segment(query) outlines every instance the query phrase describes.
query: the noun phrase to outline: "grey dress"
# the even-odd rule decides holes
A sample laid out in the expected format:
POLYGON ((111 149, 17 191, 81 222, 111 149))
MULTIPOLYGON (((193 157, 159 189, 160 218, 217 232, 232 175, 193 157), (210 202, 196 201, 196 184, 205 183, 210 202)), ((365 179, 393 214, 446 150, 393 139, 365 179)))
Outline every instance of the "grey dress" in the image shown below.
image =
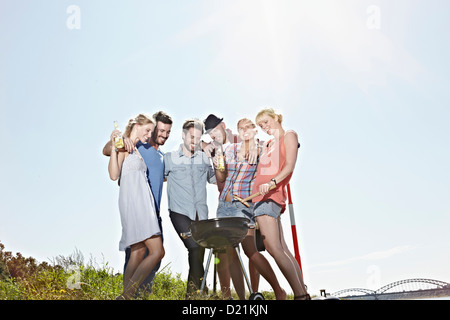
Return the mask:
POLYGON ((140 155, 134 151, 127 156, 123 163, 121 172, 119 198, 119 206, 122 228, 122 236, 119 245, 119 250, 124 251, 127 247, 147 239, 155 235, 161 234, 152 193, 150 189, 146 174, 147 168, 140 155))

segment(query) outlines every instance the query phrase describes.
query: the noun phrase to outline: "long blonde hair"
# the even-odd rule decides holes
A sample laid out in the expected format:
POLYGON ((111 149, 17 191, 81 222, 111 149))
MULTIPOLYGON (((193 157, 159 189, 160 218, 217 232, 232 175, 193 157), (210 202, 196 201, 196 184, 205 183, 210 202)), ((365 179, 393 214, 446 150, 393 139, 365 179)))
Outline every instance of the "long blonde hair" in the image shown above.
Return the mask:
POLYGON ((250 119, 246 118, 244 118, 240 119, 237 123, 237 128, 239 131, 239 125, 243 122, 247 122, 252 123, 250 124, 254 127, 252 128, 256 128, 256 126, 250 119))
POLYGON ((124 136, 129 137, 135 124, 143 125, 151 123, 154 124, 154 122, 151 117, 147 115, 142 113, 137 116, 136 117, 129 120, 124 133, 124 136))
POLYGON ((259 120, 262 116, 267 115, 275 119, 275 115, 276 116, 278 117, 278 121, 281 125, 283 117, 281 114, 277 114, 274 110, 273 108, 266 108, 264 109, 263 109, 259 112, 258 113, 256 117, 255 121, 258 125, 259 120))

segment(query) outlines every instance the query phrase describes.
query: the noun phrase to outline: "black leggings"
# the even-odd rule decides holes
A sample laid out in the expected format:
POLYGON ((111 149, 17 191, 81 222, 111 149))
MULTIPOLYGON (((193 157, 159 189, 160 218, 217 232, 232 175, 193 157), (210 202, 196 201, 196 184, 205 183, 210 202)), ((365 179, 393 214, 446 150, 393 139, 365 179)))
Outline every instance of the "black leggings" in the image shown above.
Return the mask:
POLYGON ((180 238, 183 242, 188 251, 189 269, 187 292, 187 296, 201 288, 201 280, 204 274, 204 269, 203 264, 205 249, 198 244, 190 236, 186 239, 181 238, 180 233, 188 232, 192 220, 186 216, 169 210, 170 218, 175 229, 180 238))

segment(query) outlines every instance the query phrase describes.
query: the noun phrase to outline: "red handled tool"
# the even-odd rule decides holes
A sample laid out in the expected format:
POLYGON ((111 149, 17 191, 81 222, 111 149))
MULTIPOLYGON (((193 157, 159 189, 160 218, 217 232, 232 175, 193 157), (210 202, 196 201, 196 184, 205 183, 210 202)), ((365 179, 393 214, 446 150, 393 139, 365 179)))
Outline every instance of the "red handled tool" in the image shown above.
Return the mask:
POLYGON ((303 273, 302 267, 301 260, 299 252, 299 248, 297 234, 295 220, 294 210, 292 200, 290 186, 289 182, 286 186, 287 190, 289 211, 291 224, 291 228, 293 240, 294 249, 295 257, 300 267, 300 269, 303 273))

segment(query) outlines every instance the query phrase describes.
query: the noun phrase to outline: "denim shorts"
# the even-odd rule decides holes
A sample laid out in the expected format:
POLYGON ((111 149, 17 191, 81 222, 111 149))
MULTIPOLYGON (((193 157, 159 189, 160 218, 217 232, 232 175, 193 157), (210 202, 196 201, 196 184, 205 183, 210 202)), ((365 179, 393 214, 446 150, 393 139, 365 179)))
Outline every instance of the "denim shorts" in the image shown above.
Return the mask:
POLYGON ((248 208, 238 201, 234 200, 230 202, 219 200, 217 212, 217 218, 234 217, 242 217, 246 218, 250 220, 250 222, 254 222, 253 209, 253 203, 249 203, 250 208, 248 208))
POLYGON ((266 201, 258 202, 254 203, 253 212, 254 210, 254 215, 255 217, 264 215, 268 215, 276 219, 280 217, 282 209, 282 206, 272 200, 264 200, 266 201))

